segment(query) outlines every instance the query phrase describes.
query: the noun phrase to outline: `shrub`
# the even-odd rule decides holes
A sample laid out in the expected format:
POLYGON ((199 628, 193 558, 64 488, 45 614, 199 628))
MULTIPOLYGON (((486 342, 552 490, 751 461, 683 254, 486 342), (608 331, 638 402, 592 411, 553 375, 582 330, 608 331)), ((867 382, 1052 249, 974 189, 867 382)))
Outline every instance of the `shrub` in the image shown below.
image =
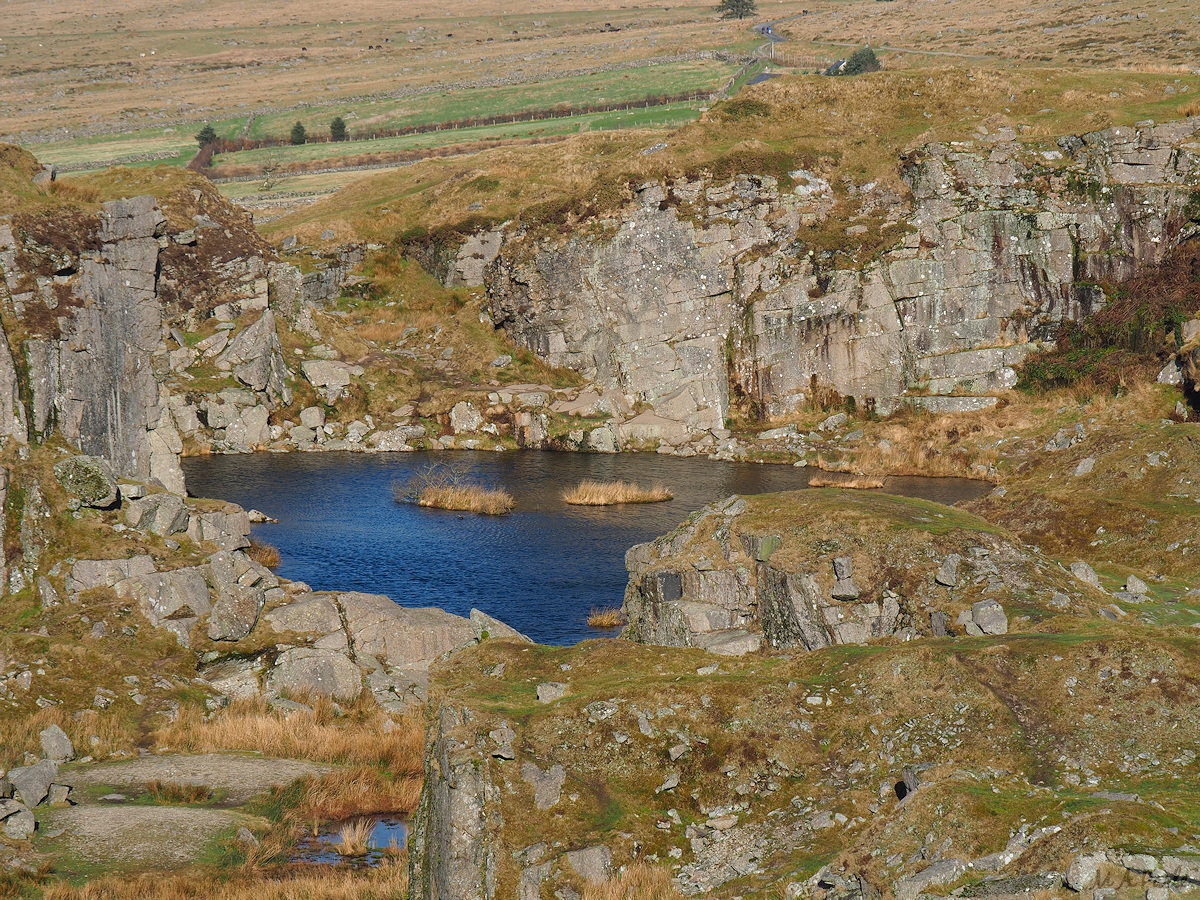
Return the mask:
POLYGON ((868 45, 856 50, 846 60, 840 61, 829 68, 824 74, 838 76, 850 76, 879 71, 882 67, 872 48, 868 45))
POLYGON ((194 137, 200 147, 204 148, 211 144, 215 143, 218 139, 216 132, 211 124, 206 124, 194 137))
POLYGON ((1019 388, 1032 392, 1089 384, 1095 387, 1115 387, 1158 370, 1181 341, 1182 323, 1200 311, 1200 240, 1192 239, 1174 250, 1161 264, 1146 269, 1133 279, 1113 291, 1109 303, 1079 322, 1065 321, 1058 326, 1054 349, 1030 355, 1022 367, 1019 388))
POLYGON ((488 488, 470 481, 470 471, 463 463, 449 462, 434 462, 425 466, 404 486, 394 486, 393 490, 397 501, 415 501, 419 506, 492 515, 499 515, 511 512, 514 506, 514 499, 507 491, 488 488))

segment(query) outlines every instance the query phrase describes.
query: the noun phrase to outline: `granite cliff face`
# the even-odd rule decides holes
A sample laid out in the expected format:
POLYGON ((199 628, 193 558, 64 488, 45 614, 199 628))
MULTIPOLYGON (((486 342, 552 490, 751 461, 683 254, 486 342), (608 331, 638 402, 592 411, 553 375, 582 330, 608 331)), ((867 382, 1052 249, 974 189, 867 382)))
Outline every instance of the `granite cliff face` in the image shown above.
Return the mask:
POLYGON ((108 460, 119 477, 153 482, 179 494, 185 489, 178 461, 182 441, 170 414, 163 377, 180 363, 181 331, 211 314, 215 301, 236 304, 239 311, 267 307, 264 259, 272 252, 251 230, 233 235, 229 226, 197 213, 201 228, 172 228, 155 196, 105 202, 94 215, 80 215, 73 231, 51 245, 35 223, 0 226, 0 267, 5 277, 9 356, 0 366, 0 394, 6 407, 0 416, 10 437, 39 443, 56 436, 88 453, 108 460))
POLYGON ((723 185, 698 179, 644 184, 621 213, 586 223, 566 237, 528 234, 512 226, 477 235, 440 267, 450 280, 469 280, 482 271, 496 325, 549 362, 579 370, 609 393, 613 405, 629 412, 638 401, 690 431, 721 431, 734 403, 771 415, 786 414, 817 390, 833 390, 887 412, 905 401, 937 411, 975 410, 996 402, 989 394, 1015 384, 1014 366, 1064 319, 1080 319, 1103 302, 1099 281, 1120 281, 1161 258, 1182 237, 1195 231, 1193 194, 1200 183, 1200 119, 1149 127, 1108 129, 1037 149, 1006 141, 929 145, 901 161, 905 198, 870 184, 847 187, 860 214, 838 239, 848 249, 877 235, 897 236, 889 248, 863 264, 840 263, 811 236, 834 221, 835 187, 809 171, 791 173, 796 186, 785 190, 772 177, 743 177, 723 185))

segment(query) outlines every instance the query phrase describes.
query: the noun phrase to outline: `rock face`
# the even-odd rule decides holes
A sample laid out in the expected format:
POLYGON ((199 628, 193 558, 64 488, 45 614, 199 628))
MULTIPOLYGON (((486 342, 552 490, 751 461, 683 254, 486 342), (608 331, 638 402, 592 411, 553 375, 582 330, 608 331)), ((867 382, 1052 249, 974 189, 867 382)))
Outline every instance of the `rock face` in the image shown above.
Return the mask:
MULTIPOLYGON (((832 268, 799 239, 799 225, 821 223, 830 208, 830 186, 805 173, 793 173, 799 186, 789 192, 770 177, 742 177, 725 185, 696 180, 644 184, 626 209, 600 223, 603 236, 538 237, 510 229, 485 278, 495 321, 516 340, 553 364, 578 370, 629 402, 647 402, 657 414, 693 431, 720 429, 734 400, 753 402, 770 414, 785 414, 819 386, 888 411, 907 401, 944 413, 994 403, 984 395, 1015 384, 1014 366, 1062 320, 1082 318, 1103 298, 1089 283, 1126 279, 1141 265, 1159 261, 1186 224, 1185 208, 1200 165, 1193 141, 1197 120, 1147 128, 1115 128, 1060 142, 1065 152, 1035 153, 1016 144, 930 145, 903 161, 902 175, 912 191, 911 204, 894 198, 886 214, 912 227, 897 245, 860 269, 832 268)), ((864 202, 887 206, 866 186, 854 190, 864 202)))
POLYGON ((267 300, 266 259, 274 255, 247 219, 209 188, 197 188, 163 200, 149 195, 107 202, 96 209, 64 210, 77 216, 70 229, 60 228, 46 216, 0 229, 0 296, 25 335, 18 346, 9 336, 10 353, 0 354, 0 435, 37 442, 56 434, 87 454, 64 466, 59 476, 98 494, 95 500, 77 497, 85 506, 115 502, 101 483, 114 477, 157 484, 179 495, 185 489, 178 458, 183 446, 180 431, 190 423, 170 394, 167 380, 199 360, 218 339, 224 352, 214 362, 218 370, 229 372, 266 406, 289 401, 288 374, 267 300), (233 336, 218 331, 200 351, 187 345, 182 333, 195 330, 211 317, 228 319, 261 309, 263 316, 233 336), (184 205, 197 227, 179 230, 184 205), (175 211, 172 225, 165 211, 175 211))
POLYGON ((425 788, 408 843, 411 875, 410 896, 418 900, 491 900, 496 897, 497 850, 493 841, 503 823, 500 811, 500 791, 492 777, 490 759, 478 757, 473 741, 463 739, 471 730, 455 710, 444 706, 438 713, 432 752, 426 755, 425 788))
POLYGON ((813 650, 835 644, 859 644, 885 637, 1004 634, 1009 630, 1005 602, 1043 608, 1048 616, 1056 593, 1084 609, 1101 599, 1099 593, 1078 583, 1055 563, 1028 549, 974 516, 930 502, 851 491, 809 490, 794 493, 725 500, 701 510, 670 535, 632 548, 625 557, 630 576, 624 603, 629 636, 644 643, 705 649, 718 654, 740 655, 762 647, 813 650))

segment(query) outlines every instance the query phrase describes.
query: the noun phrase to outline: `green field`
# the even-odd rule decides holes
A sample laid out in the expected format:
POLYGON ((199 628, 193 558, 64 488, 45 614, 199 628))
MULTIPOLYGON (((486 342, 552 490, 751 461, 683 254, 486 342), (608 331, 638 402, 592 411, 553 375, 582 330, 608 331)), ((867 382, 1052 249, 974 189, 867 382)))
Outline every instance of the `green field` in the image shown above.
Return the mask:
MULTIPOLYGON (((720 89, 733 74, 736 67, 715 59, 631 68, 597 75, 580 75, 524 85, 425 94, 399 99, 370 100, 276 113, 270 116, 230 118, 212 122, 217 133, 225 138, 286 136, 295 120, 302 121, 312 134, 325 131, 333 117, 341 114, 352 133, 373 126, 383 129, 453 121, 481 115, 500 115, 565 106, 636 101, 650 96, 720 89)), ((675 127, 695 118, 701 103, 693 102, 548 120, 436 132, 375 140, 279 148, 285 162, 428 147, 479 140, 496 140, 630 127, 675 127)), ((28 147, 43 162, 59 165, 95 164, 91 168, 101 168, 139 154, 175 153, 174 157, 139 164, 187 165, 196 153, 195 124, 143 130, 123 135, 102 135, 28 147)), ((219 157, 216 164, 260 162, 271 150, 256 150, 219 157)))
POLYGON ((441 147, 454 144, 482 141, 511 140, 630 128, 674 128, 698 118, 702 103, 691 102, 526 122, 439 131, 366 141, 349 141, 338 143, 319 143, 258 149, 214 156, 214 165, 260 165, 270 160, 283 163, 329 159, 364 154, 441 147))

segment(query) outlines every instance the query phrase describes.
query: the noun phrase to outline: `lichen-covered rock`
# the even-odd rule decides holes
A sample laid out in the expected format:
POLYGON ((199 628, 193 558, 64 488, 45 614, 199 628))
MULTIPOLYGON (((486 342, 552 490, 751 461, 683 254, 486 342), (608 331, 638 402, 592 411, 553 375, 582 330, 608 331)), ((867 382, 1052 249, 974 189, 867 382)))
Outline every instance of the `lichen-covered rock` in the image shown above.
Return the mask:
POLYGON ((55 762, 64 762, 75 759, 75 751, 73 745, 68 736, 59 725, 53 724, 39 732, 39 740, 45 757, 55 762))
POLYGON ((753 651, 761 644, 780 649, 813 649, 895 636, 906 638, 948 630, 950 620, 968 634, 1006 634, 1010 625, 1001 601, 1041 608, 1056 592, 1071 597, 1082 608, 1091 608, 1100 596, 1074 582, 1058 566, 982 520, 957 509, 911 498, 824 489, 720 501, 698 512, 676 530, 650 544, 633 547, 625 556, 630 575, 624 602, 631 637, 644 643, 701 648, 728 655, 753 651), (947 562, 955 560, 951 578, 947 562))
POLYGON ((485 277, 493 320, 517 342, 557 366, 571 367, 628 402, 647 401, 657 415, 692 433, 722 428, 731 404, 730 386, 774 416, 789 413, 806 399, 814 382, 887 412, 904 399, 939 412, 981 408, 989 394, 1015 385, 1016 365, 1063 320, 1086 317, 1104 297, 1087 283, 1127 280, 1141 266, 1158 262, 1177 240, 1200 168, 1196 119, 1137 129, 1115 128, 1082 136, 1066 169, 1048 175, 1043 156, 1017 143, 931 144, 907 156, 901 167, 913 199, 894 199, 887 215, 912 227, 895 245, 859 267, 833 268, 803 243, 799 225, 821 223, 831 208, 822 190, 782 190, 774 178, 741 176, 724 185, 696 178, 641 185, 632 203, 598 222, 602 227, 549 236, 510 225, 485 277), (1035 186, 1053 181, 1085 186, 1060 190, 1035 186))
POLYGON ((48 759, 44 759, 34 764, 11 769, 7 776, 13 787, 13 797, 32 809, 44 801, 49 793, 50 786, 58 775, 58 762, 48 759))
POLYGON ((132 577, 117 582, 114 586, 119 596, 137 601, 147 619, 155 626, 165 628, 174 634, 183 647, 190 646, 192 628, 200 618, 211 613, 212 604, 204 567, 196 566, 132 577))
POLYGON ((268 309, 252 324, 237 334, 215 361, 219 368, 232 371, 237 380, 255 392, 264 394, 272 405, 279 403, 286 405, 290 403, 292 394, 287 382, 288 374, 277 332, 274 314, 268 309))
POLYGON ((267 689, 274 693, 290 692, 301 693, 311 692, 341 700, 353 700, 362 692, 363 673, 344 652, 315 648, 293 648, 285 651, 279 655, 267 679, 267 689))
POLYGON ((416 900, 493 900, 496 896, 497 847, 494 839, 502 825, 500 790, 492 774, 494 760, 477 758, 474 745, 469 724, 463 723, 455 709, 444 707, 438 711, 434 735, 426 759, 424 789, 408 843, 410 864, 410 896, 416 900))
POLYGON ((105 509, 113 506, 118 500, 117 482, 111 467, 105 459, 89 456, 74 456, 57 462, 54 467, 55 477, 68 495, 77 498, 83 506, 105 509))

